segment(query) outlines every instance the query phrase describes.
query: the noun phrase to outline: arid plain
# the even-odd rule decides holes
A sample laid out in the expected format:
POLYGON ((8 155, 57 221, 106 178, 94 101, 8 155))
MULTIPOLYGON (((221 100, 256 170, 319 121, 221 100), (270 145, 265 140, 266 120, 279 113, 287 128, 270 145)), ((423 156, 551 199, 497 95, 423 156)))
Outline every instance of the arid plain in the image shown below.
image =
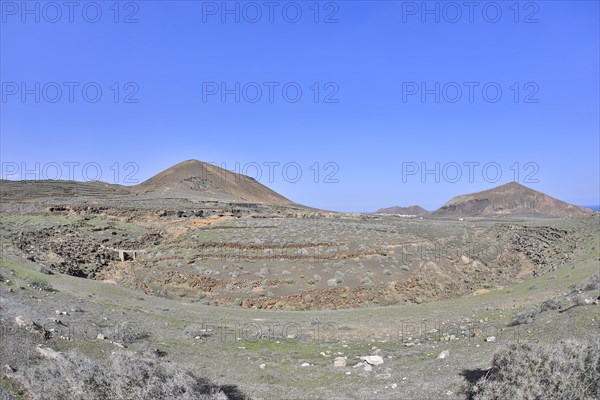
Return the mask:
MULTIPOLYGON (((494 376, 500 352, 511 346, 530 346, 532 352, 567 339, 597 351, 600 243, 599 213, 569 204, 515 183, 451 199, 435 212, 397 207, 370 214, 331 212, 296 204, 250 178, 190 159, 130 188, 98 182, 41 181, 0 181, 2 259, 0 270, 1 361, 0 399, 43 398, 66 389, 73 398, 100 398, 116 391, 129 398, 119 374, 109 367, 145 371, 163 368, 156 379, 176 382, 160 389, 180 398, 282 399, 335 398, 378 399, 492 399, 500 387, 494 376)), ((591 384, 580 399, 598 391, 599 362, 585 364, 591 384)), ((152 385, 137 388, 137 383, 130 385, 144 394, 152 385)))

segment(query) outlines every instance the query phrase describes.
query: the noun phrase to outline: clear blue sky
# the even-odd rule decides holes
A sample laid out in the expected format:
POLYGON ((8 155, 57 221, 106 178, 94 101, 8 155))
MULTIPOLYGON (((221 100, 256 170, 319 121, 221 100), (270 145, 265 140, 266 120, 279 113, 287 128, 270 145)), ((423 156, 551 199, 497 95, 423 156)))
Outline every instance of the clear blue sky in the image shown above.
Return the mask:
POLYGON ((239 164, 249 175, 256 175, 255 162, 262 168, 261 182, 299 203, 332 210, 371 211, 384 206, 420 204, 431 211, 455 195, 482 190, 514 180, 579 206, 600 204, 599 1, 558 1, 482 3, 472 11, 461 3, 428 2, 423 10, 422 2, 362 1, 318 2, 293 2, 281 1, 271 9, 263 2, 227 2, 228 14, 221 2, 179 1, 97 2, 82 2, 72 9, 58 3, 30 2, 1 2, 0 74, 2 83, 0 152, 4 178, 56 177, 56 162, 65 180, 71 163, 76 179, 95 178, 94 164, 101 167, 103 181, 114 181, 118 162, 118 182, 128 184, 127 173, 141 181, 178 162, 190 159, 219 163, 232 170, 239 164), (421 176, 422 166, 435 171, 439 162, 439 183, 434 173, 421 176), (38 162, 41 170, 25 175, 22 167, 33 169, 38 162), (274 163, 274 177, 269 181, 269 163, 274 163), (468 163, 473 163, 473 176, 470 183, 468 163), (230 92, 222 98, 222 82, 230 92), (503 175, 495 182, 498 168, 503 175), (287 178, 281 171, 287 163, 287 178), (295 178, 299 166, 303 176, 295 178))

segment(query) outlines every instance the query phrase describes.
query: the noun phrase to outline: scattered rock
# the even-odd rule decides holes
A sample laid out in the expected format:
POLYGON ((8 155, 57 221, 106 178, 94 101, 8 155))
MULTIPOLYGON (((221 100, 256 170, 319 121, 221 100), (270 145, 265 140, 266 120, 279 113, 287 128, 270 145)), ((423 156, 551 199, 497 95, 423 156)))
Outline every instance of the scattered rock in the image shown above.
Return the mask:
POLYGON ((57 361, 61 361, 64 359, 62 355, 58 352, 46 346, 40 344, 36 347, 36 351, 43 357, 47 359, 57 361))
POLYGON ((492 336, 488 337, 484 340, 487 342, 494 342, 496 341, 496 337, 495 336, 492 336))
POLYGON ((391 386, 392 389, 396 389, 398 385, 395 383, 394 382, 391 386))
POLYGON ((259 367, 261 369, 265 369, 266 368, 266 364, 262 363, 264 364, 260 364, 259 367))
POLYGON ((5 364, 4 367, 7 372, 12 373, 16 371, 13 367, 8 364, 5 364))
POLYGON ((33 323, 34 322, 22 316, 17 316, 15 319, 15 321, 18 327, 28 329, 26 328, 30 327, 33 323))
POLYGON ((310 363, 306 363, 306 362, 302 364, 301 367, 308 367, 312 365, 310 363))
POLYGON ((104 335, 99 333, 97 336, 97 340, 105 340, 105 336, 104 335))
POLYGON ((445 350, 441 352, 437 357, 437 359, 444 359, 448 357, 449 355, 449 350, 445 350))
POLYGON ((347 358, 345 357, 336 357, 334 361, 334 367, 346 367, 347 363, 347 358))
POLYGON ((383 364, 384 361, 382 357, 377 355, 374 355, 370 356, 366 356, 359 358, 362 360, 371 365, 378 365, 383 364))
POLYGON ((15 318, 15 322, 19 328, 22 328, 29 332, 33 332, 42 335, 46 339, 50 338, 50 332, 45 330, 42 326, 29 319, 22 316, 18 316, 15 318))
POLYGON ((369 364, 364 364, 364 370, 368 372, 372 371, 372 366, 369 364))

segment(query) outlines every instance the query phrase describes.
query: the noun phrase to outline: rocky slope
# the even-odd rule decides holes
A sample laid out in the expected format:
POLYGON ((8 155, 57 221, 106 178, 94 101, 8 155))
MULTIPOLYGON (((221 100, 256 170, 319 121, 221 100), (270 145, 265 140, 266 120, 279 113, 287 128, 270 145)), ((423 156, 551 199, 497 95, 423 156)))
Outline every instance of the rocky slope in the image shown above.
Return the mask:
POLYGON ((239 201, 281 205, 293 203, 291 201, 249 177, 226 170, 213 165, 194 160, 189 160, 170 167, 149 179, 131 188, 134 193, 162 197, 171 197, 204 200, 229 201, 239 201))
POLYGON ((568 217, 593 215, 594 211, 572 205, 554 198, 543 193, 526 187, 515 182, 511 182, 494 188, 479 192, 457 196, 446 203, 433 214, 437 216, 529 216, 568 217))

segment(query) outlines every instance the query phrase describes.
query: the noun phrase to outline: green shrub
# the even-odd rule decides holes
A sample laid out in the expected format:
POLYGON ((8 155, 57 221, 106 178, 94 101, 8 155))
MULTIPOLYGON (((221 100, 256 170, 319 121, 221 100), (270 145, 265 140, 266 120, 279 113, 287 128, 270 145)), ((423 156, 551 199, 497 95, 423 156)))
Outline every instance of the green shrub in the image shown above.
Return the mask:
POLYGON ((52 291, 53 289, 50 283, 47 281, 41 278, 33 277, 28 277, 26 280, 29 285, 34 288, 39 290, 48 291, 52 291))

